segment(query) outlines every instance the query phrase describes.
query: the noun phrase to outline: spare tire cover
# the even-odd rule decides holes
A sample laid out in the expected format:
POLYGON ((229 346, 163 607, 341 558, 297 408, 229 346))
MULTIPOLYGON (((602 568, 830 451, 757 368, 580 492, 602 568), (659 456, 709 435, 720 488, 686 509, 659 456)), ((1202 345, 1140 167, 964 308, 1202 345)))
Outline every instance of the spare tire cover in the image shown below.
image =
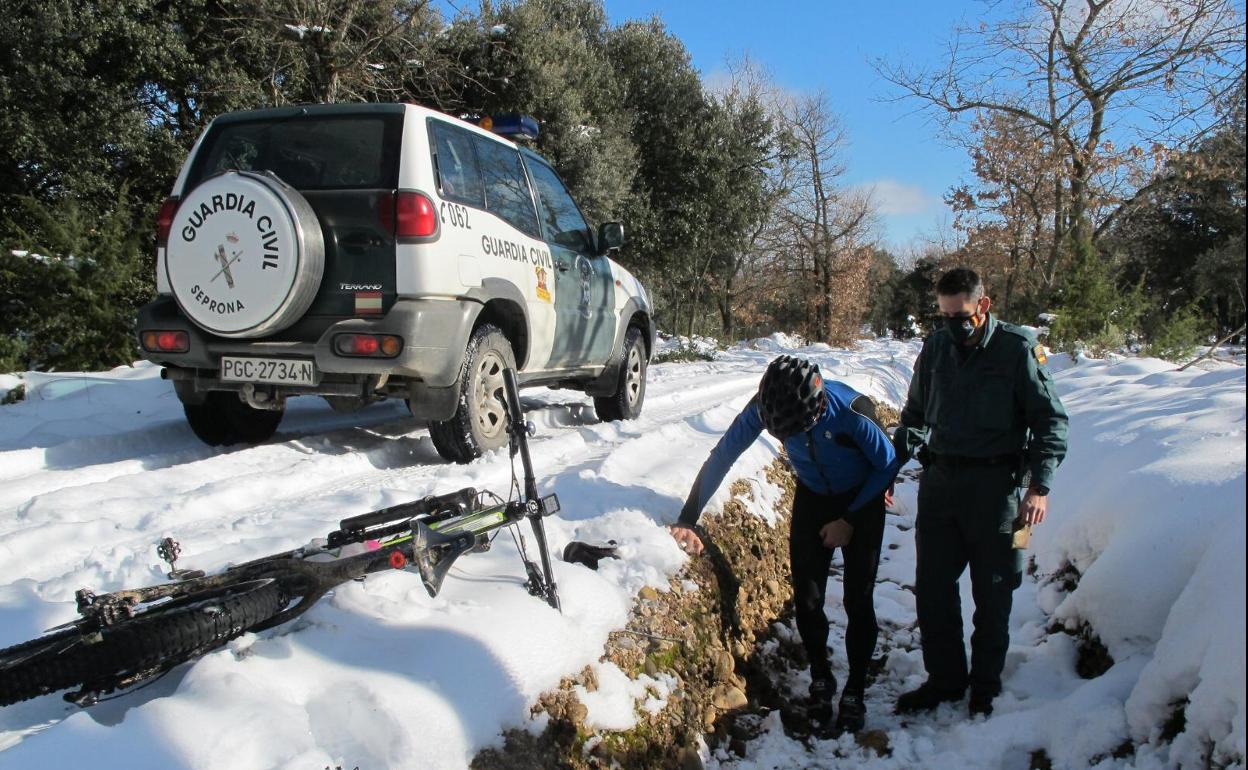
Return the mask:
POLYGON ((212 334, 234 338, 257 337, 276 332, 297 321, 309 307, 320 285, 324 262, 324 244, 321 229, 311 206, 297 191, 269 175, 232 171, 210 178, 185 196, 177 211, 170 231, 165 260, 168 280, 178 305, 193 322, 212 334))

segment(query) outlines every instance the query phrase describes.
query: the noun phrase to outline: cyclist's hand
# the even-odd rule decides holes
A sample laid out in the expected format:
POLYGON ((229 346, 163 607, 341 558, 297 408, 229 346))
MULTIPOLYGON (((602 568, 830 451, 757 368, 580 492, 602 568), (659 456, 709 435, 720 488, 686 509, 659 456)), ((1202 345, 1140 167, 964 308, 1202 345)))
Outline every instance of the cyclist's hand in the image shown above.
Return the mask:
POLYGON ((673 537, 677 542, 681 549, 692 555, 697 555, 702 553, 704 549, 703 542, 695 531, 690 527, 684 525, 676 524, 668 527, 673 537))
POLYGON ((854 527, 843 519, 837 519, 821 527, 820 533, 824 546, 830 549, 846 546, 852 538, 854 527))

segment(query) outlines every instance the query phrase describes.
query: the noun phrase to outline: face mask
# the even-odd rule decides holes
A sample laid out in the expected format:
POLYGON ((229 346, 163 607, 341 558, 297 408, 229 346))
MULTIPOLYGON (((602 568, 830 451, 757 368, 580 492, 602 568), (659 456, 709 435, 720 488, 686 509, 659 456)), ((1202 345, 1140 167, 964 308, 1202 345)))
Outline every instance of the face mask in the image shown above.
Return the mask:
POLYGON ((980 315, 976 314, 969 317, 963 318, 945 318, 945 324, 954 342, 960 345, 965 345, 971 337, 979 328, 983 322, 980 315))

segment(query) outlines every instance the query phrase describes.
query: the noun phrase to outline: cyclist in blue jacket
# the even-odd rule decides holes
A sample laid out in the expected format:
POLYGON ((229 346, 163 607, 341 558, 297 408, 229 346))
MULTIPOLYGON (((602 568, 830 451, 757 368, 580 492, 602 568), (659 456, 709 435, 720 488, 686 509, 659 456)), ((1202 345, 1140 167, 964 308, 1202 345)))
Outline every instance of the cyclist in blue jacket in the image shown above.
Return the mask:
POLYGON ((765 429, 782 442, 798 480, 791 519, 790 556, 797 627, 810 661, 812 716, 827 721, 837 684, 830 667, 827 646, 829 625, 823 608, 828 575, 834 548, 841 548, 844 561, 844 602, 848 619, 846 646, 850 672, 838 709, 835 730, 856 732, 864 727, 866 675, 879 634, 872 599, 884 528, 884 497, 899 468, 891 441, 878 423, 872 401, 845 384, 823 380, 816 365, 797 357, 781 356, 771 362, 760 383, 759 392, 739 414, 702 467, 672 532, 681 547, 696 555, 704 547, 694 527, 704 507, 736 459, 765 429))

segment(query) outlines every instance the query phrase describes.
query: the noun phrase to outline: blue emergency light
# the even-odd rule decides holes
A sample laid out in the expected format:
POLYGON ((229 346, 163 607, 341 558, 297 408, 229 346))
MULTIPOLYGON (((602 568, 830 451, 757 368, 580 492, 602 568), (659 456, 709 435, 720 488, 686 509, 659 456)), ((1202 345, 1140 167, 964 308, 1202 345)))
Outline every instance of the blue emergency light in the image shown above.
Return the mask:
POLYGON ((531 116, 514 113, 484 117, 480 122, 481 127, 503 136, 514 138, 518 137, 536 140, 539 133, 539 125, 536 119, 531 116))

